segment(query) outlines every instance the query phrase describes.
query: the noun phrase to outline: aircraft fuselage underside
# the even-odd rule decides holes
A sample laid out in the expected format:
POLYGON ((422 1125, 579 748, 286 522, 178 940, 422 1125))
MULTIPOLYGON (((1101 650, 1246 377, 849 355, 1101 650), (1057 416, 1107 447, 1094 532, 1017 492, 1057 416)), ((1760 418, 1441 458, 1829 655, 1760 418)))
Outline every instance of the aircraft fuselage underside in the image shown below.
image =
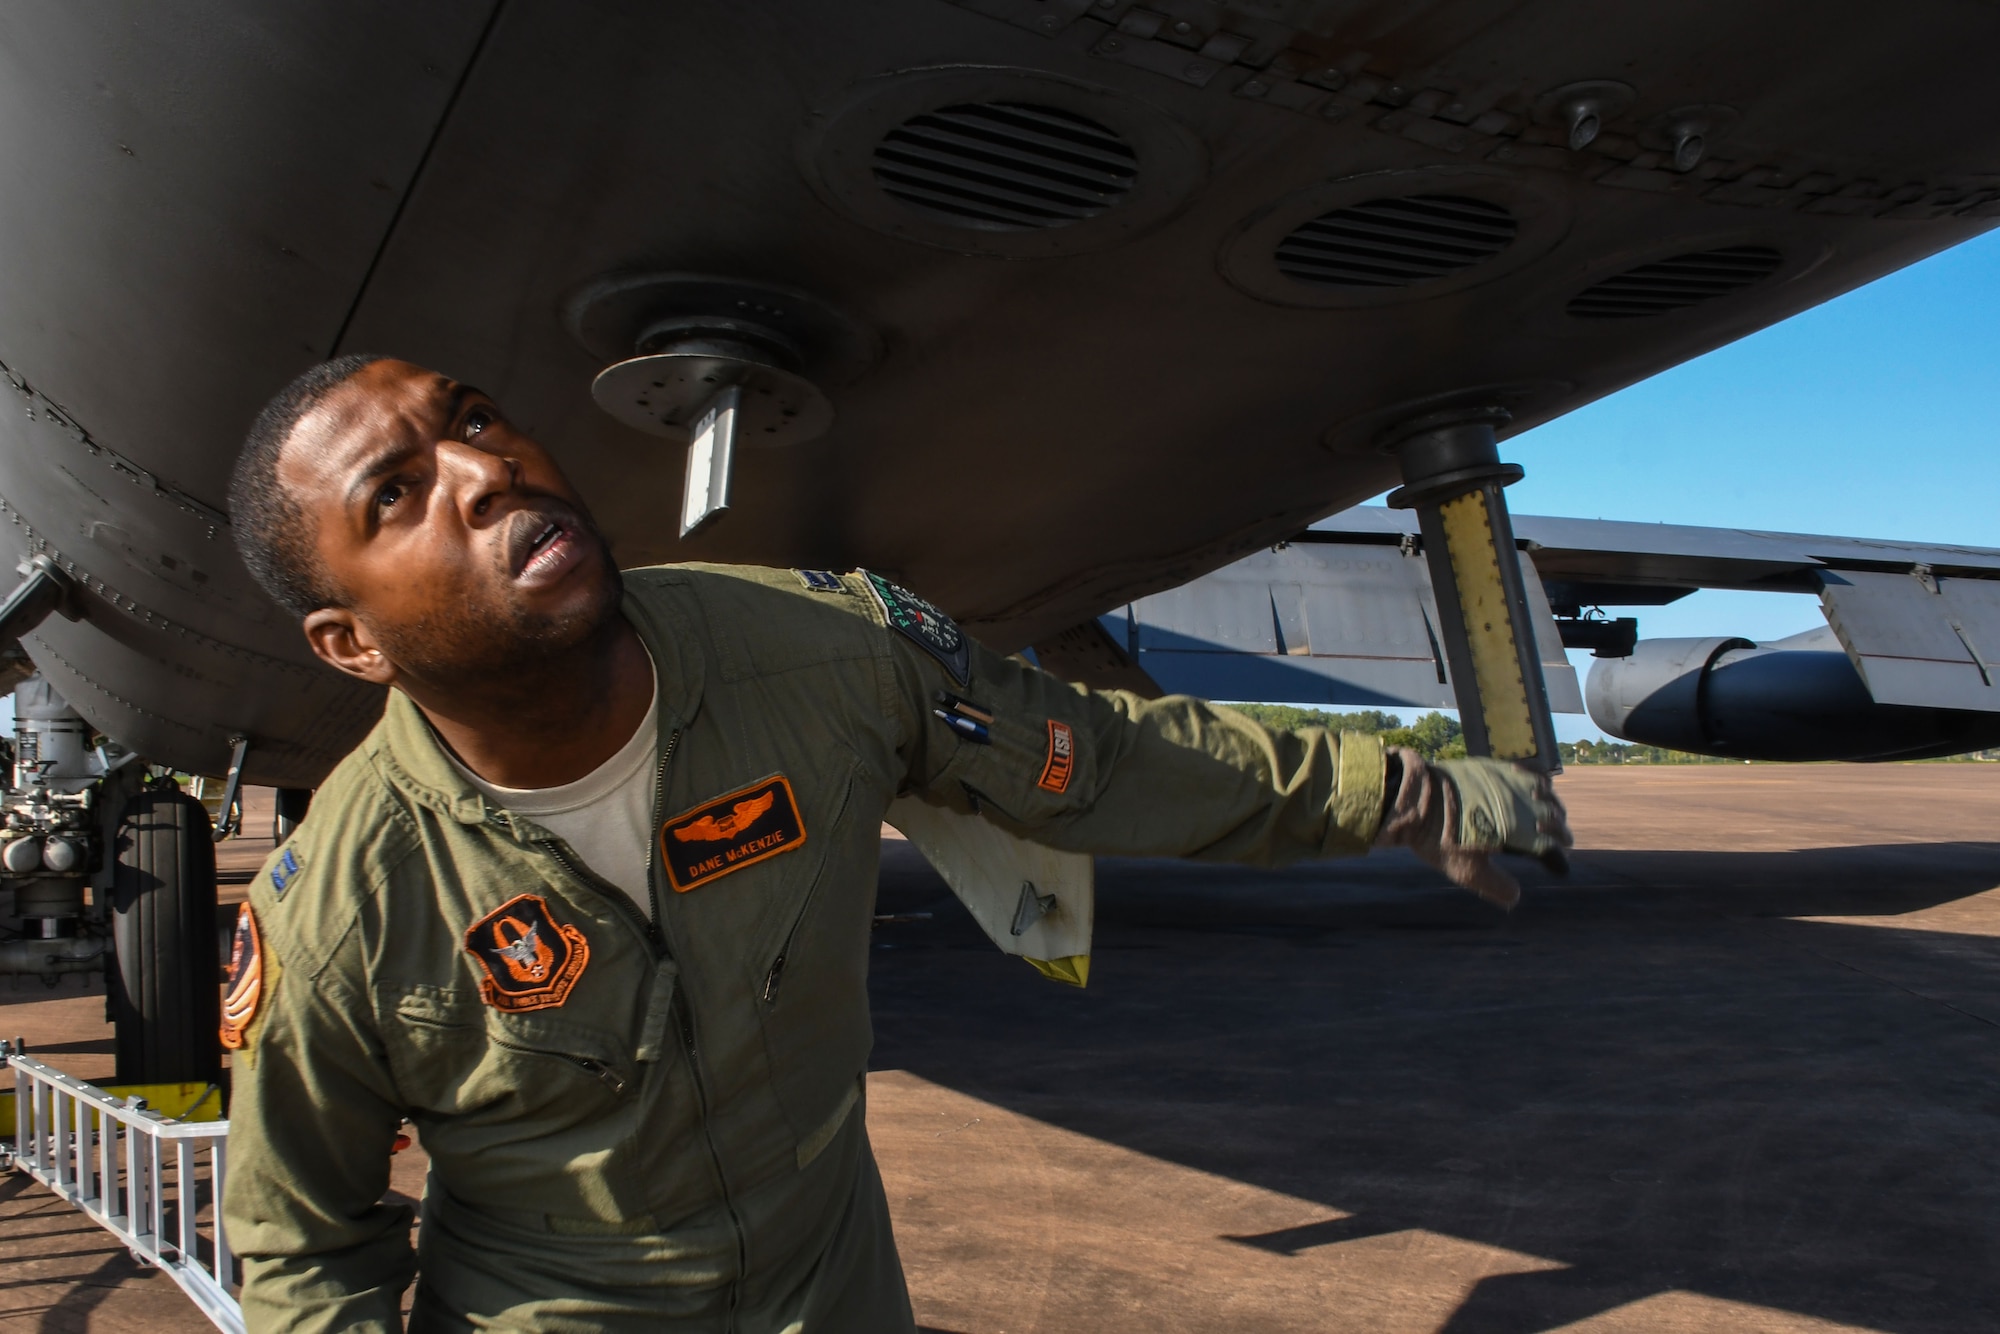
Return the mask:
POLYGON ((247 734, 249 781, 310 786, 368 724, 378 699, 321 668, 236 560, 221 499, 238 439, 263 399, 309 362, 346 350, 391 352, 480 385, 564 459, 628 563, 694 559, 882 569, 951 611, 996 647, 1015 648, 1222 565, 1397 481, 1385 437, 1435 411, 1504 409, 1518 431, 1986 229, 2000 210, 2000 124, 1987 95, 2000 11, 1969 3, 1592 6, 1566 0, 1254 5, 1162 0, 891 0, 877 5, 509 3, 487 6, 73 6, 42 0, 8 16, 0 77, 0 360, 13 387, 0 426, 0 543, 17 558, 46 553, 80 585, 81 620, 49 619, 25 642, 47 679, 96 725, 156 761, 216 773, 247 734), (592 379, 666 328, 747 330, 800 410, 832 414, 813 439, 770 415, 773 448, 745 440, 727 515, 679 540, 685 425, 625 426, 592 400, 592 379), (710 286, 623 279, 701 274, 710 286))

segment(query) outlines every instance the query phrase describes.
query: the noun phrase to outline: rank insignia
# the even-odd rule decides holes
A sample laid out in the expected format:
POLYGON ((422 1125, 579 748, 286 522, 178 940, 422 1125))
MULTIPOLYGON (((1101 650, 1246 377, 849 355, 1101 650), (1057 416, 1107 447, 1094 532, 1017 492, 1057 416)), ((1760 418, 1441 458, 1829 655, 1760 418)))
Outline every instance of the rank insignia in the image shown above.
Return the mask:
POLYGON ((861 571, 889 626, 901 632, 939 660, 960 685, 968 684, 970 669, 970 643, 953 620, 931 603, 872 572, 861 571))
POLYGON ((300 865, 291 847, 285 848, 270 872, 270 878, 275 894, 281 898, 292 879, 299 873, 300 865))
POLYGON ((804 845, 806 833, 791 785, 785 776, 777 775, 712 800, 667 821, 661 831, 662 861, 673 889, 683 894, 709 881, 804 845))
POLYGON ((238 910, 226 990, 221 1009, 222 1018, 219 1034, 221 1045, 228 1050, 240 1050, 245 1044, 247 1031, 257 1014, 262 999, 263 963, 260 932, 250 906, 244 903, 238 910))
POLYGON ((1044 768, 1037 782, 1038 787, 1056 794, 1065 793, 1073 775, 1074 763, 1074 738, 1072 728, 1066 723, 1051 719, 1048 723, 1048 743, 1044 768))
POLYGON ((839 575, 833 571, 796 569, 793 572, 809 592, 844 593, 846 588, 839 575))
POLYGON ((576 926, 556 922, 544 897, 523 893, 477 920, 465 933, 465 950, 477 960, 485 974, 479 986, 487 1004, 506 1012, 522 1012, 563 1006, 589 960, 589 941, 576 926))

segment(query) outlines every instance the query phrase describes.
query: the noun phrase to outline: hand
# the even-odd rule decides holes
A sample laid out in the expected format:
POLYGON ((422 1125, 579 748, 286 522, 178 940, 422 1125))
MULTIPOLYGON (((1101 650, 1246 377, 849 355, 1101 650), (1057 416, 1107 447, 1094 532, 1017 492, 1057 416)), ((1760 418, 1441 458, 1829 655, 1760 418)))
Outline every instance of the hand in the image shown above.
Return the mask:
POLYGON ((1429 762, 1412 749, 1397 748, 1392 752, 1402 771, 1397 791, 1388 796, 1377 846, 1406 845, 1461 886, 1507 910, 1519 902, 1520 886, 1513 876, 1493 863, 1495 854, 1507 852, 1537 857, 1554 868, 1567 866, 1563 855, 1573 844, 1563 807, 1546 776, 1510 762, 1482 758, 1429 762))

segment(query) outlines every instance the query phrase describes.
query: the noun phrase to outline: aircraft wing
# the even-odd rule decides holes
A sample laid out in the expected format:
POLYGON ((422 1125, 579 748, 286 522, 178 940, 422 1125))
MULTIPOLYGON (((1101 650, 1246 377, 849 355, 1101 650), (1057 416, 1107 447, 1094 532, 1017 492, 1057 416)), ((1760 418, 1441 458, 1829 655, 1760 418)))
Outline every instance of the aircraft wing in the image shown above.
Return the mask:
MULTIPOLYGON (((1561 647, 1594 649, 1588 712, 1614 734, 1700 752, 1778 758, 1884 758, 1975 749, 2000 740, 2000 549, 1722 528, 1521 515, 1513 517, 1551 703, 1558 712, 1584 709, 1561 647), (1726 634, 1701 639, 1637 640, 1634 618, 1609 619, 1601 610, 1665 605, 1702 587, 1789 592, 1817 598, 1828 627, 1767 646, 1726 634)), ((1312 705, 1452 707, 1445 655, 1435 649, 1435 615, 1415 517, 1406 511, 1359 506, 1314 524, 1290 541, 1164 594, 1138 599, 1101 620, 1102 628, 1161 689, 1232 699, 1312 705)))

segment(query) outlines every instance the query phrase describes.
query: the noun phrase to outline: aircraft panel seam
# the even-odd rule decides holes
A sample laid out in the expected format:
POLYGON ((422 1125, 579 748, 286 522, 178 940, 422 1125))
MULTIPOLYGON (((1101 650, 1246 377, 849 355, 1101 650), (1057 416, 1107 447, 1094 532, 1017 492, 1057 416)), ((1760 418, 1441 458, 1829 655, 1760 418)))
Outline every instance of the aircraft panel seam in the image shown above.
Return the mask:
POLYGON ((249 665, 280 670, 303 679, 312 679, 316 674, 309 668, 216 639, 154 611, 94 576, 36 531, 4 497, 0 497, 0 509, 28 538, 31 551, 48 554, 65 573, 72 576, 109 605, 153 629, 169 632, 220 655, 232 658, 249 665))

